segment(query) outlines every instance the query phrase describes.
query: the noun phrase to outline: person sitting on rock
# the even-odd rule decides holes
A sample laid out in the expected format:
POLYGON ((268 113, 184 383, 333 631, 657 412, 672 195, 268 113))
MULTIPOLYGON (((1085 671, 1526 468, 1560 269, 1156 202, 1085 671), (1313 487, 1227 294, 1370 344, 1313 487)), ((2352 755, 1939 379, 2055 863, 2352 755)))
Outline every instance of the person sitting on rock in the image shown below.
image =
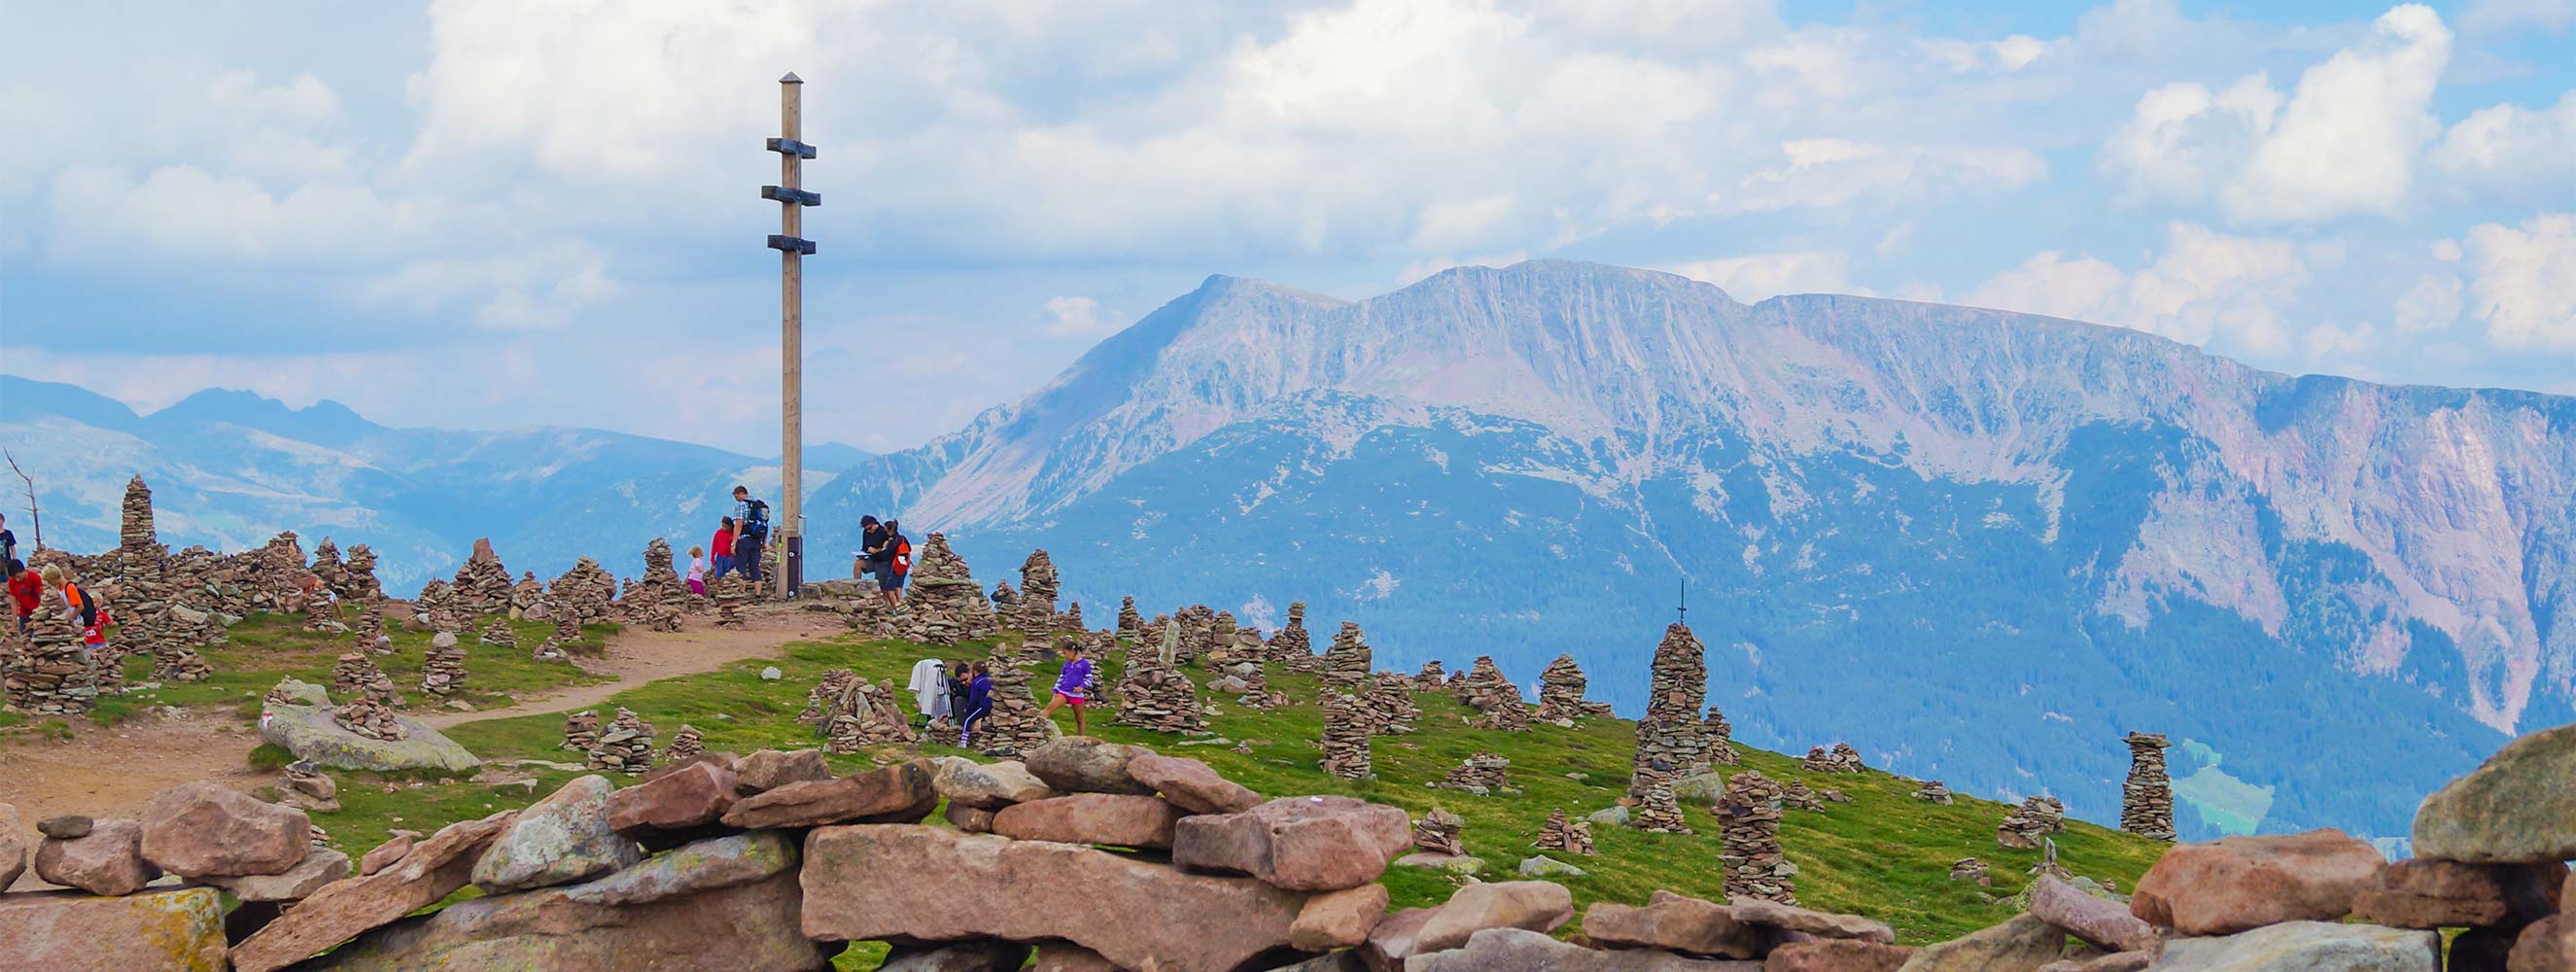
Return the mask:
POLYGON ((873 514, 862 516, 862 548, 857 559, 856 574, 859 579, 870 579, 875 577, 883 562, 878 553, 884 544, 885 530, 883 524, 873 514))
POLYGON ((1060 707, 1070 706, 1075 721, 1077 735, 1087 735, 1084 713, 1088 697, 1088 685, 1093 665, 1084 655, 1084 649, 1078 641, 1067 639, 1059 643, 1058 652, 1064 662, 1051 699, 1040 715, 1048 719, 1060 707))
MULTIPOLYGON (((970 745, 972 734, 978 724, 991 714, 992 702, 992 683, 986 662, 978 661, 971 664, 971 676, 960 717, 961 730, 958 745, 962 748, 970 745)), ((1079 726, 1079 711, 1077 707, 1077 722, 1079 726)))

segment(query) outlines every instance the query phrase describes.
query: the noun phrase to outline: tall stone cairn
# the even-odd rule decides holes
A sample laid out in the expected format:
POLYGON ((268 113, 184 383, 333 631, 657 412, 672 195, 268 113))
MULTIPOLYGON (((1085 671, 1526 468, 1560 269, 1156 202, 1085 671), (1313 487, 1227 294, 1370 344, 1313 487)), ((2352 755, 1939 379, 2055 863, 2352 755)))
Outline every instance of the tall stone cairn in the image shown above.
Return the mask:
POLYGON ((1415 849, 1424 853, 1453 857, 1465 855, 1462 838, 1464 821, 1462 817, 1444 808, 1435 807, 1414 824, 1412 844, 1415 849))
POLYGON ((1490 656, 1479 656, 1464 679, 1453 686, 1458 698, 1479 712, 1468 724, 1474 728, 1510 731, 1524 731, 1531 728, 1531 710, 1517 686, 1504 676, 1490 656))
POLYGON ((1669 783, 1661 779, 1650 784, 1631 814, 1630 824, 1641 830, 1660 833, 1689 834, 1694 832, 1687 824, 1669 783))
POLYGON ((1703 755, 1709 765, 1736 765, 1741 760, 1731 740, 1731 724, 1717 707, 1712 705, 1707 708, 1705 719, 1702 724, 1705 747, 1703 755))
POLYGON ((997 753, 1023 751, 1054 739, 1057 733, 1051 721, 1043 717, 1029 687, 1030 669, 1015 658, 1003 644, 997 643, 986 662, 992 683, 990 694, 992 712, 978 727, 986 752, 997 753))
POLYGON ((614 718, 604 729, 593 746, 588 750, 586 764, 588 769, 624 772, 631 775, 643 773, 650 768, 656 731, 653 725, 640 719, 633 711, 619 707, 614 718))
POLYGON ((1500 793, 1506 790, 1506 771, 1510 764, 1510 759, 1491 752, 1476 752, 1445 774, 1441 785, 1445 788, 1464 790, 1482 795, 1500 793))
POLYGON ((827 751, 838 754, 856 753, 866 746, 918 742, 921 734, 914 730, 895 700, 891 684, 879 685, 864 678, 852 678, 831 702, 822 728, 827 751))
POLYGON ((476 639, 482 644, 513 648, 519 646, 515 630, 505 616, 494 616, 476 639))
POLYGON ((1120 703, 1112 724, 1134 726, 1160 732, 1174 733, 1198 731, 1205 726, 1195 687, 1178 665, 1179 644, 1187 637, 1178 623, 1163 626, 1161 647, 1156 651, 1133 650, 1116 691, 1120 703))
POLYGON ((1685 624, 1670 624, 1654 655, 1650 668, 1650 691, 1647 710, 1638 723, 1630 795, 1641 795, 1652 783, 1670 780, 1707 761, 1706 740, 1699 719, 1705 701, 1707 677, 1703 645, 1685 624))
POLYGON ((1331 777, 1349 780, 1361 780, 1373 777, 1369 744, 1370 736, 1357 699, 1345 693, 1326 688, 1321 699, 1323 723, 1320 745, 1322 752, 1321 768, 1331 777))
POLYGON ((1715 811, 1721 824, 1721 860, 1725 868, 1725 890, 1730 899, 1756 899, 1795 905, 1794 879, 1798 869, 1787 861, 1779 840, 1783 795, 1783 787, 1755 769, 1733 775, 1715 811))
POLYGON ((395 687, 391 680, 363 649, 340 655, 333 669, 330 689, 332 694, 345 698, 370 695, 388 699, 395 699, 395 687))
POLYGON ((741 611, 751 597, 746 584, 739 574, 729 574, 717 582, 713 597, 717 614, 716 625, 720 627, 739 628, 746 622, 741 611))
POLYGON ((352 630, 355 636, 354 645, 358 651, 382 655, 392 654, 394 649, 387 629, 385 609, 385 599, 377 598, 361 602, 352 630))
POLYGON ((341 572, 342 583, 334 592, 345 599, 355 599, 363 603, 381 601, 385 596, 375 572, 378 558, 375 552, 366 544, 357 544, 350 547, 341 572))
POLYGON ((599 714, 594 710, 583 710, 567 714, 565 718, 562 749, 586 753, 597 746, 602 730, 599 714))
POLYGON ((1364 640, 1361 629, 1355 622, 1341 622, 1340 628, 1323 654, 1320 678, 1326 685, 1342 691, 1352 691, 1365 684, 1372 674, 1372 650, 1364 640))
POLYGON ((414 601, 416 618, 433 631, 452 632, 462 630, 465 619, 456 602, 452 585, 445 580, 433 579, 426 582, 414 601))
POLYGON ((676 762, 693 758, 705 753, 702 732, 691 725, 683 724, 666 747, 664 754, 666 760, 676 762))
POLYGON ((2130 732, 2123 739, 2131 751, 2132 765, 2124 787, 2121 829, 2156 840, 2170 842, 2177 839, 2172 806, 2172 792, 2164 751, 2170 744, 2165 735, 2130 732))
POLYGON ((929 532, 908 576, 905 603, 923 629, 915 640, 944 645, 993 636, 996 629, 996 616, 980 585, 974 580, 967 564, 950 546, 942 532, 929 532))
POLYGON ((449 647, 429 649, 423 663, 421 688, 425 693, 443 697, 461 690, 468 680, 465 665, 466 653, 461 644, 449 647))
MULTIPOLYGON (((1013 603, 1011 624, 1025 632, 1032 633, 1066 630, 1063 620, 1058 614, 1056 606, 1059 595, 1059 577, 1048 552, 1042 548, 1032 550, 1021 566, 1017 597, 1013 603)), ((1080 630, 1077 623, 1071 630, 1080 630)))
POLYGON ((2016 849, 2038 849, 2048 835, 2064 831, 2064 808, 2062 802, 2053 797, 2032 796, 2010 811, 1998 827, 1996 838, 1999 846, 2016 849))
POLYGON ((618 591, 618 585, 614 577, 589 556, 578 558, 574 567, 555 578, 546 590, 546 606, 550 616, 560 613, 569 613, 582 623, 604 623, 613 621, 613 602, 618 591))
POLYGON ((469 619, 492 613, 506 612, 509 606, 513 582, 488 538, 477 538, 468 559, 458 569, 452 584, 457 609, 469 619))
POLYGON ((350 599, 346 591, 347 577, 346 569, 342 562, 343 555, 331 538, 326 536, 314 548, 310 570, 334 596, 345 601, 350 599))
POLYGON ((124 495, 121 513, 120 548, 139 549, 158 545, 150 490, 140 475, 136 474, 129 480, 124 495))
POLYGON ((1408 734, 1413 732, 1425 713, 1413 698, 1411 681, 1403 676, 1391 673, 1379 673, 1372 676, 1367 688, 1357 698, 1370 732, 1374 735, 1408 734))
POLYGON ((1306 606, 1304 601, 1292 601, 1288 608, 1286 624, 1267 642, 1271 659, 1295 669, 1314 661, 1309 634, 1304 624, 1306 606))
POLYGON ((1177 643, 1175 657, 1178 664, 1190 666, 1214 650, 1216 646, 1217 612, 1202 603, 1184 608, 1175 614, 1174 621, 1179 627, 1182 637, 1177 643))
POLYGON ((1019 595, 1008 579, 997 579, 989 593, 989 599, 1005 627, 1019 628, 1019 595))
POLYGON ((1117 618, 1115 633, 1117 637, 1134 639, 1143 637, 1144 622, 1132 596, 1122 596, 1120 609, 1117 618))
POLYGON ((1554 851, 1589 856, 1597 853, 1587 821, 1571 821, 1562 807, 1551 810, 1537 837, 1531 844, 1532 848, 1544 851, 1554 851))
POLYGON ((1586 702, 1584 697, 1589 681, 1570 654, 1561 654, 1540 674, 1539 707, 1534 717, 1539 721, 1570 727, 1577 719, 1598 713, 1594 704, 1586 702))
POLYGON ((1058 630, 1064 633, 1086 634, 1080 601, 1069 602, 1060 622, 1058 630))
POLYGON ((41 609, 33 614, 22 648, 11 655, 10 665, 0 677, 11 703, 29 714, 44 716, 82 715, 94 709, 99 691, 97 669, 82 648, 80 629, 60 612, 41 609))
POLYGON ((648 543, 643 555, 645 567, 641 577, 629 579, 617 606, 625 618, 654 630, 678 630, 678 619, 689 609, 689 595, 681 578, 675 570, 673 551, 667 540, 657 537, 648 543))

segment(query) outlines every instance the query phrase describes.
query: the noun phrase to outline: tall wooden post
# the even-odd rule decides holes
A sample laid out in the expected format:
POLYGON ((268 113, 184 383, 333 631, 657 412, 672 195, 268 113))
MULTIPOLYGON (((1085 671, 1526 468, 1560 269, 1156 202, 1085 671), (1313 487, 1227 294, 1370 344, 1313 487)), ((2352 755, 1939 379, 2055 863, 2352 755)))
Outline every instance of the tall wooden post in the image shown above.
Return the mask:
POLYGON ((782 233, 768 236, 767 246, 781 251, 782 311, 782 456, 781 514, 772 528, 782 549, 782 568, 777 579, 780 596, 793 596, 801 585, 803 551, 802 482, 801 317, 801 258, 817 251, 814 242, 801 236, 801 209, 821 204, 821 195, 801 189, 801 161, 816 158, 815 148, 801 141, 801 79, 791 72, 780 79, 782 136, 767 140, 767 148, 781 156, 781 183, 762 187, 762 197, 781 203, 782 233))

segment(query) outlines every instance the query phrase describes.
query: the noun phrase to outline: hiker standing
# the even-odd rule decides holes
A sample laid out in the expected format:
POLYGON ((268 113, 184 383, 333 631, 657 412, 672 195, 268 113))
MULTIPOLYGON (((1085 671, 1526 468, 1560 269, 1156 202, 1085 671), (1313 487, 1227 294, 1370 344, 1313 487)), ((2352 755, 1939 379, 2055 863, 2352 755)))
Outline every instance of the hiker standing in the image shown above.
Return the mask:
POLYGON ((694 546, 689 549, 689 568, 686 577, 686 586, 692 595, 701 596, 706 595, 707 565, 704 548, 694 546))
POLYGON ((17 541, 13 532, 6 527, 6 514, 0 514, 0 564, 10 563, 18 561, 16 551, 17 541))
POLYGON ((7 588, 12 599, 19 634, 24 635, 28 630, 33 614, 40 606, 45 588, 42 580, 36 572, 27 569, 24 563, 14 558, 5 561, 8 575, 7 588))
MULTIPOLYGON (((979 723, 989 716, 992 706, 992 683, 986 662, 976 661, 971 664, 971 680, 967 684, 965 706, 960 721, 961 730, 958 744, 961 748, 969 746, 972 734, 979 723)), ((1079 726, 1079 713, 1077 709, 1077 722, 1079 726)))
POLYGON ((1084 649, 1078 641, 1067 639, 1059 643, 1058 652, 1064 662, 1051 698, 1041 714, 1042 718, 1050 718, 1059 707, 1071 707, 1078 736, 1087 734, 1084 714, 1088 699, 1088 688, 1093 664, 1084 656, 1084 649))
POLYGON ((911 564, 911 550, 909 542, 900 532, 898 520, 889 519, 883 522, 883 538, 877 555, 876 570, 879 589, 887 606, 898 614, 903 613, 902 590, 906 582, 911 564))
POLYGON ((762 547, 769 530, 769 512, 766 502, 752 497, 746 486, 738 485, 731 490, 736 506, 734 515, 735 531, 734 548, 735 568, 740 571, 746 580, 756 585, 760 582, 762 547))
POLYGON ((732 570, 733 560, 735 522, 730 515, 720 518, 720 526, 713 536, 710 544, 712 571, 709 577, 710 581, 721 579, 732 570))

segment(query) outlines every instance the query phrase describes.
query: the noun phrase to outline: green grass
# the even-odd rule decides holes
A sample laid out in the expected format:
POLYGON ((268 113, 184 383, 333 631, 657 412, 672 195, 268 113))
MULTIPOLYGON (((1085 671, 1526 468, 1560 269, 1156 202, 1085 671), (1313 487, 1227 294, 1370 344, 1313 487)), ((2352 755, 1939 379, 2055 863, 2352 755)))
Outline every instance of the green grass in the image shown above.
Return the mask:
MULTIPOLYGON (((1635 728, 1627 720, 1593 719, 1571 730, 1542 725, 1522 734, 1472 730, 1463 725, 1469 710, 1441 692, 1416 696, 1426 713, 1415 734, 1377 738, 1373 745, 1376 780, 1354 783, 1330 779, 1318 770, 1320 723, 1313 677, 1274 670, 1271 684, 1294 702, 1273 712, 1244 710, 1223 699, 1209 727, 1219 735, 1252 744, 1248 755, 1223 746, 1177 746, 1184 738, 1107 725, 1108 712, 1094 712, 1091 734, 1200 758, 1225 775, 1270 796, 1335 792, 1399 806, 1416 816, 1442 805, 1464 817, 1466 849, 1489 863, 1483 879, 1509 879, 1552 807, 1578 817, 1613 804, 1624 790, 1635 728), (1480 749, 1507 755, 1517 795, 1482 797, 1424 787, 1480 749)), ((1801 873, 1796 885, 1802 904, 1886 919, 1904 942, 1921 944, 1957 936, 2007 918, 2040 852, 2002 849, 1992 837, 2008 806, 1962 796, 1950 807, 1915 801, 1909 785, 1888 774, 1807 774, 1789 757, 1739 746, 1746 768, 1847 793, 1854 802, 1787 813, 1781 841, 1801 873), (1948 880, 1951 862, 1970 855, 1988 862, 1995 882, 1991 889, 1948 880)), ((847 666, 872 679, 901 682, 917 659, 983 657, 985 644, 933 647, 893 641, 790 642, 775 658, 741 661, 719 670, 646 684, 618 694, 600 709, 604 718, 622 704, 657 725, 665 740, 685 722, 700 728, 711 751, 817 746, 815 734, 793 720, 822 670, 847 666), (763 682, 757 671, 774 663, 786 677, 763 682)), ((318 817, 345 851, 361 853, 396 827, 423 830, 528 802, 583 771, 507 761, 534 759, 574 766, 580 755, 560 749, 561 713, 460 724, 448 734, 487 760, 490 774, 526 774, 529 780, 507 784, 342 780, 343 812, 318 817)), ((1596 825, 1597 857, 1569 859, 1589 873, 1565 880, 1580 907, 1596 900, 1640 904, 1656 888, 1723 900, 1717 824, 1704 806, 1684 806, 1695 835, 1664 835, 1596 825)), ((2165 846, 2072 820, 2057 841, 2063 866, 2130 888, 2165 846)), ((1445 901, 1458 879, 1419 869, 1395 868, 1384 879, 1398 908, 1445 901)), ((830 759, 843 772, 922 754, 963 753, 951 746, 898 746, 830 759)), ((1030 678, 1034 686, 1052 684, 1052 660, 1030 678)))

